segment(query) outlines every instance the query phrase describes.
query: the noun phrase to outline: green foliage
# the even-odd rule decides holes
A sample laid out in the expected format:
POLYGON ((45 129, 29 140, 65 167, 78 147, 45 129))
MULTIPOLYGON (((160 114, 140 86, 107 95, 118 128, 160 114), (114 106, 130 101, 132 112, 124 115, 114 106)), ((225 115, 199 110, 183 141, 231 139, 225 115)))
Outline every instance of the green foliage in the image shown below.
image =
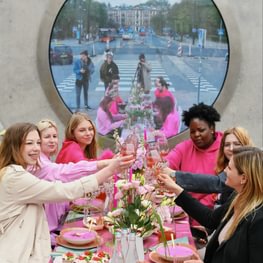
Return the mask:
POLYGON ((188 34, 192 34, 192 28, 203 28, 207 29, 207 34, 214 34, 219 26, 221 17, 218 11, 211 0, 182 0, 182 2, 174 4, 171 8, 167 16, 168 24, 176 32, 181 35, 188 34))
POLYGON ((83 32, 88 33, 96 33, 97 28, 107 26, 108 19, 107 12, 107 8, 105 3, 101 3, 96 1, 90 0, 70 0, 65 2, 58 16, 54 25, 54 31, 59 30, 63 32, 63 37, 72 37, 72 27, 79 25, 80 21, 82 21, 83 28, 83 32))

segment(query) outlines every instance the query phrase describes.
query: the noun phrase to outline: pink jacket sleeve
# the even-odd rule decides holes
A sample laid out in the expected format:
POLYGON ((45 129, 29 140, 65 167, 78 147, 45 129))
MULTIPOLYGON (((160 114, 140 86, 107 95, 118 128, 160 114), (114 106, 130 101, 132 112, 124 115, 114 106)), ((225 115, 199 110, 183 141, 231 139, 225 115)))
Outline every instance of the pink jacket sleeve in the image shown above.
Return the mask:
POLYGON ((181 164, 183 156, 182 146, 178 145, 172 149, 166 157, 167 162, 168 160, 169 166, 170 168, 176 170, 180 170, 181 168, 181 164))
POLYGON ((40 179, 44 179, 50 181, 58 180, 64 182, 69 182, 80 178, 84 176, 90 175, 96 172, 97 170, 97 162, 95 161, 79 161, 81 162, 73 163, 72 162, 65 164, 60 164, 49 162, 51 163, 45 163, 41 165, 41 169, 40 169, 33 173, 40 179))

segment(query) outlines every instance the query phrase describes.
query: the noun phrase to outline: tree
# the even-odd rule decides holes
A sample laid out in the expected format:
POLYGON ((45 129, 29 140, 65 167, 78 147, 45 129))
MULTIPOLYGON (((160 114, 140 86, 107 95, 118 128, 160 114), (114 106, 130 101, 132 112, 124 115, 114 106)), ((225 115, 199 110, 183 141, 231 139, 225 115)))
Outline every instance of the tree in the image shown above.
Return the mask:
POLYGON ((166 21, 165 17, 161 14, 159 14, 154 16, 153 16, 151 20, 151 24, 154 30, 157 34, 161 34, 162 32, 162 30, 165 26, 166 21))

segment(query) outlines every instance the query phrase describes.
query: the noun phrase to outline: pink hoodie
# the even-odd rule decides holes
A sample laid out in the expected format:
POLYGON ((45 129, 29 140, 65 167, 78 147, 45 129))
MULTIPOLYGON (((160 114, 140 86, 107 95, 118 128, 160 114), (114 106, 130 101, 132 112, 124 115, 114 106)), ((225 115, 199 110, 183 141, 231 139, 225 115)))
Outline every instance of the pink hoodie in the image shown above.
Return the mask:
MULTIPOLYGON (((216 139, 210 147, 206 149, 200 149, 196 147, 191 139, 186 140, 176 145, 169 153, 166 158, 169 163, 169 167, 175 170, 185 171, 195 173, 208 174, 215 174, 215 170, 218 151, 219 149, 222 136, 222 132, 216 132, 216 139)), ((211 194, 207 194, 191 193, 191 195, 197 199, 202 203, 207 206, 213 208, 214 206, 214 199, 211 194)))
POLYGON ((160 130, 164 133, 167 138, 171 137, 172 136, 176 136, 174 135, 178 134, 180 125, 180 117, 178 112, 174 110, 174 111, 167 115, 167 116, 160 130))
POLYGON ((158 98, 165 97, 169 97, 171 98, 174 105, 175 108, 177 105, 177 104, 176 100, 174 96, 171 92, 172 91, 166 90, 160 91, 157 87, 154 92, 155 97, 158 98))
MULTIPOLYGON (((75 163, 81 161, 81 160, 92 161, 92 159, 89 159, 85 156, 83 151, 78 143, 74 141, 70 140, 65 140, 63 143, 62 147, 58 154, 56 159, 56 163, 67 163, 71 162, 75 163)), ((105 159, 109 159, 113 158, 114 155, 112 151, 108 149, 107 149, 102 152, 102 154, 96 159, 100 160, 105 159)))

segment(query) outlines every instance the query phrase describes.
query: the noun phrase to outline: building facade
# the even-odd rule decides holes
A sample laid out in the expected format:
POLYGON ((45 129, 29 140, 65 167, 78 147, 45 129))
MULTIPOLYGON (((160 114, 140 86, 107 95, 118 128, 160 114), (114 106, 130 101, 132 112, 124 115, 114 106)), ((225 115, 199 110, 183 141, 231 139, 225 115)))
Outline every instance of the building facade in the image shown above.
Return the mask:
POLYGON ((147 30, 151 28, 151 19, 158 14, 163 13, 164 16, 167 11, 161 9, 161 8, 146 6, 140 6, 128 7, 122 6, 124 7, 112 7, 108 9, 108 18, 119 26, 120 28, 134 30, 132 31, 138 32, 143 29, 147 30))

